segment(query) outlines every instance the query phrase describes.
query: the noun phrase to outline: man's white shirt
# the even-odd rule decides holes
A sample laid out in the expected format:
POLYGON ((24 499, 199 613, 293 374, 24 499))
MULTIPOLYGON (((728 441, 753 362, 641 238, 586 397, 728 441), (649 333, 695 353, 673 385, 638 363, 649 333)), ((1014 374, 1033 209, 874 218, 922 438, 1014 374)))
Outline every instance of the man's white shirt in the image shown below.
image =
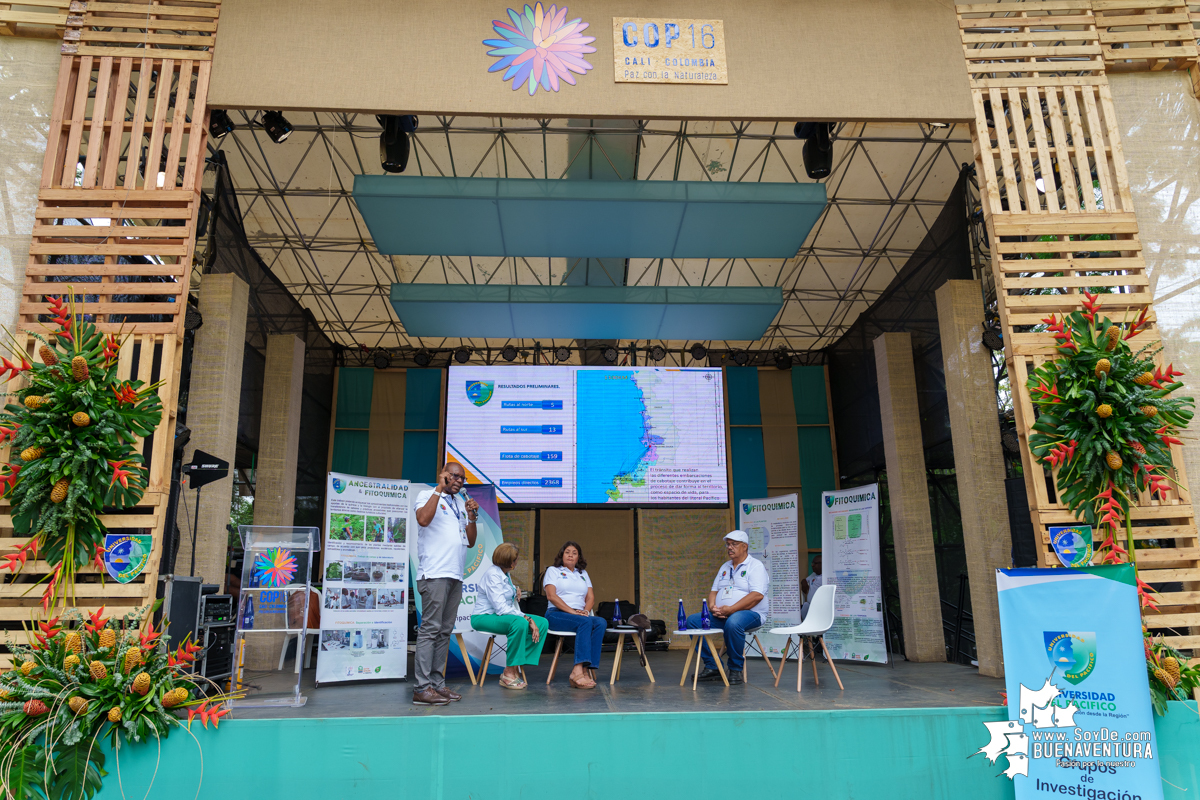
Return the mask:
POLYGON ((764 620, 769 610, 768 588, 769 577, 766 567, 759 561, 750 555, 743 562, 735 566, 731 560, 725 562, 719 570, 711 590, 716 593, 716 606, 734 605, 751 592, 756 592, 762 595, 762 599, 748 610, 758 613, 764 620))
MULTIPOLYGON (((451 495, 442 493, 429 526, 418 526, 417 546, 419 567, 417 576, 418 580, 441 578, 450 578, 461 581, 463 577, 463 563, 468 546, 466 533, 467 517, 465 502, 459 494, 451 495)), ((434 493, 434 489, 427 489, 417 495, 415 508, 422 508, 434 493)))

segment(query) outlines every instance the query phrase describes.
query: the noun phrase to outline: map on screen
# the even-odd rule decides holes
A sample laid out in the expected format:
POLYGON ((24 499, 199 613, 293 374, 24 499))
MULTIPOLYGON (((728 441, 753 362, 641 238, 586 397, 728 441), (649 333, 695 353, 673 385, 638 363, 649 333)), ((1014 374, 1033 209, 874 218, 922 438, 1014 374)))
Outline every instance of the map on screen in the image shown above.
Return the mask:
POLYGON ((461 463, 471 483, 494 483, 501 502, 540 504, 700 505, 728 503, 722 370, 713 368, 532 366, 466 366, 450 366, 446 422, 446 459, 461 463))

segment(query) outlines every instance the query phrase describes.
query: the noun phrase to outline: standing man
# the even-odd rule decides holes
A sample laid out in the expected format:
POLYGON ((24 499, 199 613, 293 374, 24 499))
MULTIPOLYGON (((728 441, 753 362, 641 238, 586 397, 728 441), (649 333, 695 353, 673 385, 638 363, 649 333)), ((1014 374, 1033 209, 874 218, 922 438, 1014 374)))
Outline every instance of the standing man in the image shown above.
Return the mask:
MULTIPOLYGON (((729 559, 721 566, 708 597, 708 604, 711 611, 711 626, 724 630, 724 641, 729 664, 728 679, 731 686, 743 683, 742 671, 744 662, 743 656, 746 632, 760 627, 769 609, 767 594, 769 576, 766 568, 760 561, 748 555, 748 535, 740 530, 733 530, 723 538, 729 559)), ((720 680, 720 673, 710 651, 702 646, 701 652, 705 666, 699 680, 720 680)), ((701 614, 693 614, 687 618, 687 627, 694 630, 701 627, 701 614)))
POLYGON ((463 565, 466 552, 476 542, 478 503, 459 494, 465 482, 465 471, 458 463, 446 463, 439 474, 437 487, 418 493, 415 503, 418 528, 417 544, 419 567, 417 577, 417 588, 422 599, 422 618, 417 634, 414 669, 416 681, 412 703, 422 705, 443 705, 462 699, 460 695, 446 688, 444 672, 450 639, 454 629, 462 592, 463 565))
POLYGON ((822 562, 822 555, 819 553, 814 556, 812 563, 812 572, 805 579, 801 581, 801 589, 804 599, 801 611, 802 619, 806 618, 812 597, 816 589, 823 585, 822 562))

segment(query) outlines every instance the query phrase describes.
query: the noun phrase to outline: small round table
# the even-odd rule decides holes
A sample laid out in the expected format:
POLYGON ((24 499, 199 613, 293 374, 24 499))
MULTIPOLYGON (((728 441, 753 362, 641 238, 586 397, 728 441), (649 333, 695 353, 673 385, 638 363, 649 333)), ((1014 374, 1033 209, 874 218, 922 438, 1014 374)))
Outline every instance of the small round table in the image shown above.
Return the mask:
POLYGON ((620 670, 623 656, 625 636, 629 635, 633 639, 641 660, 651 683, 656 683, 645 652, 642 647, 641 638, 638 634, 640 629, 633 626, 618 625, 610 629, 618 634, 618 640, 614 657, 612 672, 610 678, 610 686, 620 679, 620 670))
POLYGON ((723 635, 723 630, 719 628, 709 629, 690 629, 673 631, 673 635, 688 636, 692 637, 679 686, 684 686, 694 653, 696 662, 693 678, 693 690, 695 691, 702 660, 701 649, 706 643, 717 664, 717 668, 727 688, 730 684, 722 664, 721 659, 713 643, 707 637, 718 635, 723 635))

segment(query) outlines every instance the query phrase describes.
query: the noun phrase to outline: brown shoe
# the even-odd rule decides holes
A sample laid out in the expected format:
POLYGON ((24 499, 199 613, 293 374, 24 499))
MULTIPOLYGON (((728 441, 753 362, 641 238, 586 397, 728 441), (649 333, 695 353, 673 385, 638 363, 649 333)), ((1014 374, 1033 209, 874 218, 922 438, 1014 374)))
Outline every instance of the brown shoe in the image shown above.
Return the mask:
POLYGON ((435 690, 439 695, 451 702, 459 701, 463 696, 447 688, 443 687, 443 688, 435 690))
POLYGON ((412 701, 414 705, 430 705, 437 706, 450 704, 450 700, 443 696, 431 687, 421 691, 414 691, 412 701))

